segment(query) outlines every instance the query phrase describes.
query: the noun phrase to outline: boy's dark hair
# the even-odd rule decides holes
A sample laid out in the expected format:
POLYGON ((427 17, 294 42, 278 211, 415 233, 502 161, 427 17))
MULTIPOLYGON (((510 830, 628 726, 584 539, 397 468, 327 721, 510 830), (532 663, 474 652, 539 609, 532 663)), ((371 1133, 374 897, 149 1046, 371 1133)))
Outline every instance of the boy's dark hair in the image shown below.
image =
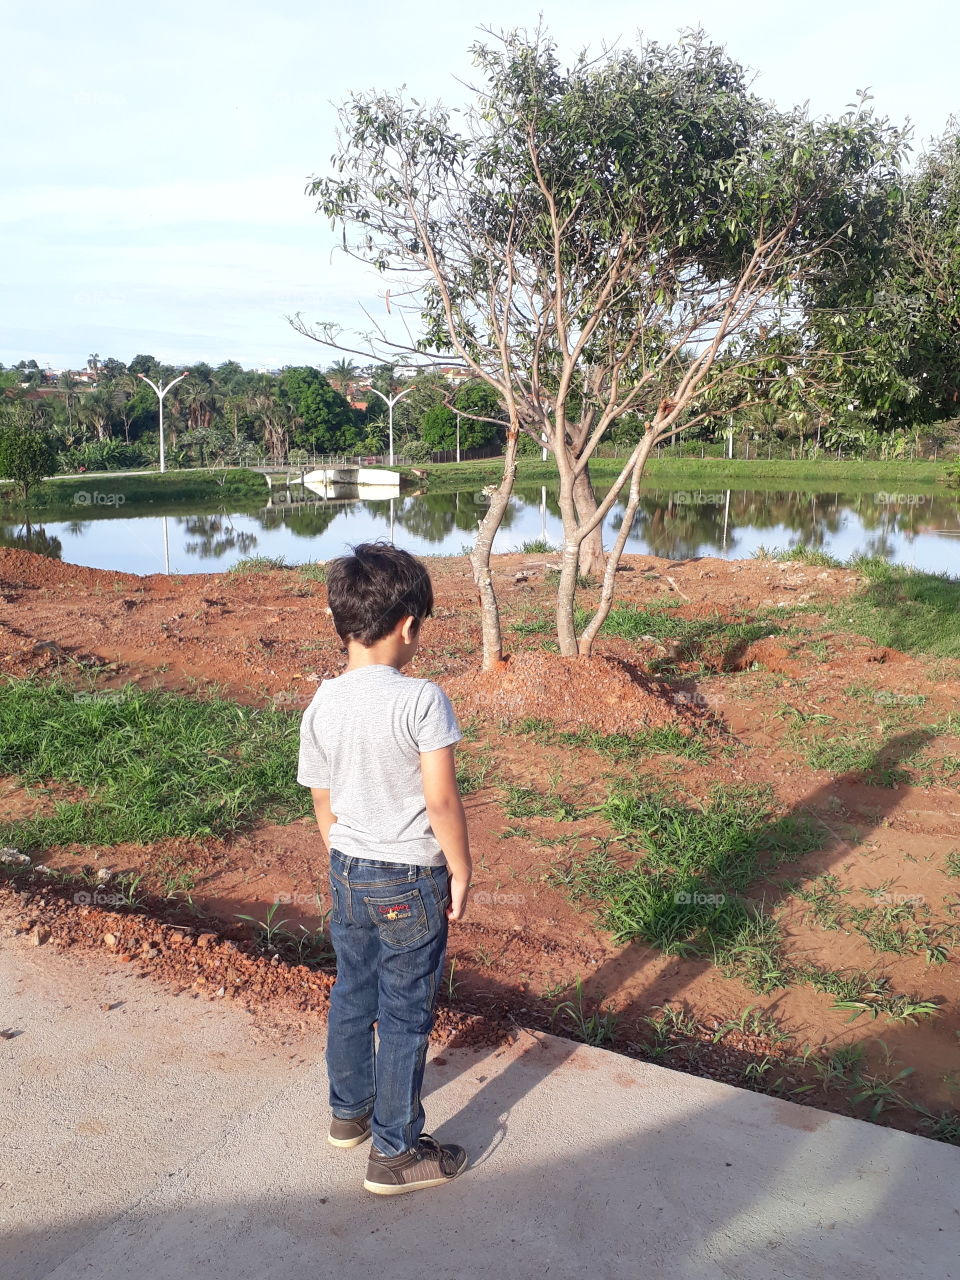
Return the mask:
POLYGON ((367 648, 391 632, 403 617, 414 616, 418 625, 432 613, 434 601, 432 585, 426 568, 409 553, 386 542, 356 544, 352 549, 353 554, 335 559, 327 565, 326 577, 329 606, 337 633, 344 642, 351 638, 367 648))

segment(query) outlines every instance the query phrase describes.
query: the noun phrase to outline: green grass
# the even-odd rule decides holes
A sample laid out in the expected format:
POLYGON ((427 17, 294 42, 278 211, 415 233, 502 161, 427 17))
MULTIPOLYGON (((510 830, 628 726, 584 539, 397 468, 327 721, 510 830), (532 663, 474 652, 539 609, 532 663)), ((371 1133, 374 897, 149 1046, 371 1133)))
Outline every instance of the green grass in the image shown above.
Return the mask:
POLYGON ((652 754, 669 754, 695 760, 709 759, 709 751, 703 740, 685 733, 675 726, 667 726, 632 734, 605 734, 586 728, 575 731, 560 730, 550 721, 534 718, 526 718, 508 727, 512 732, 531 737, 541 745, 570 747, 588 749, 616 762, 640 760, 652 754))
POLYGON ((488 751, 482 749, 474 751, 461 750, 456 755, 456 775, 459 791, 463 795, 483 789, 487 784, 487 780, 492 764, 492 757, 488 751))
POLYGON ((623 605, 612 608, 602 627, 603 632, 629 640, 637 640, 648 636, 658 640, 672 640, 677 647, 674 661, 695 661, 707 646, 723 649, 725 659, 733 652, 763 638, 782 633, 783 611, 778 611, 777 616, 764 615, 754 618, 731 621, 716 613, 708 617, 688 619, 677 615, 675 604, 667 608, 663 605, 623 605))
POLYGON ((807 819, 773 813, 771 792, 758 788, 714 788, 708 800, 693 806, 637 788, 613 787, 603 809, 613 828, 629 838, 640 854, 636 865, 625 870, 614 861, 607 846, 598 846, 590 856, 555 872, 554 879, 575 897, 588 896, 596 902, 602 921, 620 943, 644 939, 669 954, 709 957, 760 990, 768 990, 781 982, 778 926, 761 908, 740 896, 766 870, 820 846, 823 837, 807 819))
POLYGON ((596 811, 593 809, 581 809, 557 793, 544 793, 532 788, 516 785, 508 785, 505 809, 509 817, 514 818, 544 817, 559 822, 574 821, 596 811))
MULTIPOLYGON (((943 485, 946 470, 940 462, 916 461, 852 461, 821 458, 814 460, 666 458, 650 460, 644 472, 644 481, 674 483, 681 487, 795 488, 823 491, 828 484, 833 492, 835 481, 851 491, 885 484, 899 492, 931 490, 943 485)), ((502 459, 486 459, 460 463, 424 464, 430 492, 452 492, 498 482, 502 475, 502 459)), ((543 462, 539 455, 518 459, 517 485, 557 481, 557 469, 552 457, 543 462)), ((590 461, 591 477, 600 490, 614 481, 626 459, 601 458, 590 461)))
POLYGON ((946 574, 933 574, 889 563, 878 557, 857 557, 848 566, 866 577, 867 586, 848 600, 830 609, 827 614, 833 626, 863 634, 876 644, 910 653, 922 653, 943 657, 960 658, 960 579, 946 574))
POLYGON ((797 562, 819 567, 843 567, 843 562, 817 549, 803 544, 787 549, 776 549, 770 550, 761 544, 754 553, 754 558, 762 560, 772 560, 778 562, 797 562))
POLYGON ((234 575, 239 575, 291 568, 282 557, 254 556, 237 561, 227 572, 234 575))
POLYGON ((298 572, 304 577, 311 581, 323 584, 326 582, 326 563, 318 562, 303 563, 297 567, 298 572))
POLYGON ((0 683, 0 772, 17 775, 30 785, 57 782, 83 786, 88 796, 75 802, 57 801, 52 814, 0 824, 0 843, 38 850, 65 843, 112 845, 122 842, 150 843, 167 838, 230 834, 259 818, 292 819, 310 812, 309 791, 295 783, 299 716, 274 707, 250 708, 218 697, 201 699, 128 685, 115 696, 80 695, 60 677, 48 682, 8 679, 0 683))

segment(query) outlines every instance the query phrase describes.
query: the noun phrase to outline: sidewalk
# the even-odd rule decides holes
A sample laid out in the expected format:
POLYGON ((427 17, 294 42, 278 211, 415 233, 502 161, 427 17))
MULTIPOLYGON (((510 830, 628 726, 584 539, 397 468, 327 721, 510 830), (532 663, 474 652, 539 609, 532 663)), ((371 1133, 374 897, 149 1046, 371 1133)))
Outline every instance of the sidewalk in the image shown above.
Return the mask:
POLYGON ((473 1168, 451 1186, 395 1198, 375 1198, 361 1189, 367 1146, 342 1152, 326 1144, 328 1114, 321 1039, 297 1033, 283 1043, 258 1031, 255 1017, 237 1006, 170 994, 108 960, 0 940, 0 1027, 20 1033, 0 1041, 4 1134, 0 1148, 1 1280, 220 1280, 490 1278, 669 1280, 949 1280, 960 1276, 960 1151, 927 1140, 754 1094, 539 1034, 521 1033, 515 1045, 494 1050, 442 1052, 427 1068, 427 1128, 468 1148, 473 1168))

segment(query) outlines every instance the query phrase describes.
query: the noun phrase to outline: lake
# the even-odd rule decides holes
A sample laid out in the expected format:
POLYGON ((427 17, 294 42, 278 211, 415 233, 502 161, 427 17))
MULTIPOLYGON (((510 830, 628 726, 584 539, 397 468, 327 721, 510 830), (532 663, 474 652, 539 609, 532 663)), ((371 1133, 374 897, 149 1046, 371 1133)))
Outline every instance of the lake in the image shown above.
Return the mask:
MULTIPOLYGON (((8 520, 0 524, 0 545, 24 547, 84 566, 146 574, 168 571, 178 574, 226 570, 243 558, 258 555, 281 558, 290 564, 329 559, 357 542, 384 536, 419 555, 461 554, 470 541, 487 503, 484 494, 471 490, 449 494, 404 495, 395 499, 323 501, 230 512, 196 504, 101 505, 95 498, 66 518, 61 510, 29 528, 8 520)), ((751 489, 686 489, 645 486, 626 550, 675 560, 703 556, 747 559, 764 546, 769 550, 807 544, 842 560, 863 552, 927 571, 960 573, 960 494, 794 492, 751 489)), ((514 495, 493 549, 500 553, 522 548, 523 543, 542 538, 557 546, 563 540, 555 492, 544 486, 524 486, 514 495)), ((605 545, 609 546, 622 524, 623 504, 614 507, 605 524, 605 545)))

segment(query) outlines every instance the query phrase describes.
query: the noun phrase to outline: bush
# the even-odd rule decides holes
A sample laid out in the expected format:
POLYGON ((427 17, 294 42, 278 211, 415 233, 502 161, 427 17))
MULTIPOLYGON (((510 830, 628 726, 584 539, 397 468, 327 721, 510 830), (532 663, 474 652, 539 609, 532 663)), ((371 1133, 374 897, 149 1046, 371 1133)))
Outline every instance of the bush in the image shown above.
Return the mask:
POLYGON ((110 439, 102 441, 87 442, 69 449, 60 456, 60 470, 69 473, 84 468, 88 470, 123 470, 143 464, 143 458, 139 448, 116 439, 110 439))
POLYGON ((416 463, 423 463, 431 461, 433 449, 424 440, 412 440, 407 443, 397 452, 408 461, 416 463))

